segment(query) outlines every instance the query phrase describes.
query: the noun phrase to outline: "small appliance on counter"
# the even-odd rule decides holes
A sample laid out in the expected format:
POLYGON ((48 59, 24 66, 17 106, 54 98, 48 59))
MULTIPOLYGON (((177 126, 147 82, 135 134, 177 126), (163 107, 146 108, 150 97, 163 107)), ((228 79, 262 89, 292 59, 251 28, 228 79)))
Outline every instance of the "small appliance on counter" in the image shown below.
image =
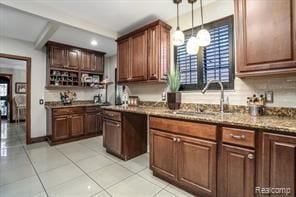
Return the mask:
POLYGON ((77 96, 76 92, 68 90, 64 92, 60 92, 60 98, 63 104, 66 105, 71 105, 73 101, 74 100, 75 100, 77 96))
POLYGON ((128 101, 128 105, 131 106, 138 106, 139 104, 139 97, 137 96, 129 96, 128 101))
POLYGON ((260 116, 264 115, 265 101, 265 97, 262 95, 261 94, 258 98, 254 93, 253 97, 247 97, 248 110, 250 115, 253 116, 260 116))

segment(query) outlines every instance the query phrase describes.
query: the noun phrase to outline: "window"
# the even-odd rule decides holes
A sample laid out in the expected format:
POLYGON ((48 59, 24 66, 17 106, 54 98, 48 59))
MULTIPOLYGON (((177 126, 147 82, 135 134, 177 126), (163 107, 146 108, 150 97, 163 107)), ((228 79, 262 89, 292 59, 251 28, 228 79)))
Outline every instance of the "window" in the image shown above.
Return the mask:
MULTIPOLYGON (((209 46, 199 49, 198 55, 191 55, 187 54, 186 49, 186 44, 191 35, 191 29, 184 31, 185 37, 185 44, 181 46, 175 47, 175 65, 179 65, 178 66, 180 72, 181 80, 181 86, 180 90, 197 90, 202 89, 209 80, 221 80, 225 89, 234 89, 234 82, 233 39, 233 16, 229 16, 220 20, 209 23, 203 26, 210 32, 211 38, 211 42, 209 46)), ((210 89, 218 89, 217 84, 211 84, 210 89)), ((200 28, 201 27, 194 27, 194 36, 200 28)))

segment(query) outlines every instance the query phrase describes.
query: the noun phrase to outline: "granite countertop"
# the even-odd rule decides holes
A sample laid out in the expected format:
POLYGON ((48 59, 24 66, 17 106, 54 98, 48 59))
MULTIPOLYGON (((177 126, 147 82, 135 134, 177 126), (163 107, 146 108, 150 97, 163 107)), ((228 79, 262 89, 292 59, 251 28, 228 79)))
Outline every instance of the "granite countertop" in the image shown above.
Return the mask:
POLYGON ((176 114, 172 111, 166 108, 162 107, 141 106, 135 107, 111 106, 106 106, 102 109, 107 109, 124 112, 130 112, 155 116, 171 118, 188 120, 197 121, 208 123, 221 124, 225 125, 246 127, 254 129, 261 129, 279 132, 282 132, 296 134, 296 118, 290 117, 284 117, 267 115, 263 116, 253 117, 246 113, 240 113, 222 114, 224 115, 218 114, 204 114, 192 115, 176 114))
POLYGON ((77 107, 84 107, 99 106, 107 106, 110 104, 97 103, 93 103, 94 102, 90 103, 75 103, 68 105, 63 105, 62 103, 58 104, 46 104, 45 107, 47 109, 53 109, 62 108, 77 107))

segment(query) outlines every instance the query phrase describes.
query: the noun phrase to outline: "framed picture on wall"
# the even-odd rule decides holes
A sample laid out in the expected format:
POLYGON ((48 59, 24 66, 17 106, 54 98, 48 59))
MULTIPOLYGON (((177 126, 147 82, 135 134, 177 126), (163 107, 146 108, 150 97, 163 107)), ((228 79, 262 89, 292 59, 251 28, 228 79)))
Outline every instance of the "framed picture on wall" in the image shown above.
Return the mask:
POLYGON ((16 82, 15 85, 15 93, 18 94, 25 94, 26 92, 26 83, 22 82, 16 82))

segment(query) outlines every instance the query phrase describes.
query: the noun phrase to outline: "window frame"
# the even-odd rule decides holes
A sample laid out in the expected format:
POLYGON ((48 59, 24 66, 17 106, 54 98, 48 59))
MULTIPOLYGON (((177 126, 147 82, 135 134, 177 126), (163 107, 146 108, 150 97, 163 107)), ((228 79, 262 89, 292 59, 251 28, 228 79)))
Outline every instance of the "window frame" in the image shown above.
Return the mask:
MULTIPOLYGON (((234 48, 234 19, 233 15, 231 15, 226 17, 204 24, 204 28, 208 29, 208 30, 217 26, 228 25, 229 25, 229 61, 230 65, 229 70, 229 82, 222 82, 224 89, 229 90, 233 90, 234 88, 235 70, 235 62, 234 57, 235 59, 234 48)), ((202 82, 204 81, 204 65, 203 61, 204 53, 204 47, 201 47, 197 55, 197 84, 181 84, 180 89, 180 91, 201 90, 202 90, 206 83, 202 82)), ((180 68, 176 68, 177 64, 177 46, 174 46, 174 57, 175 69, 179 69, 180 68)), ((220 86, 217 84, 211 84, 209 87, 210 90, 220 90, 220 86)), ((193 30, 193 35, 196 35, 197 33, 201 28, 201 26, 196 26, 193 30)), ((191 28, 183 31, 185 35, 185 37, 189 35, 190 37, 192 29, 191 31, 191 28)))

